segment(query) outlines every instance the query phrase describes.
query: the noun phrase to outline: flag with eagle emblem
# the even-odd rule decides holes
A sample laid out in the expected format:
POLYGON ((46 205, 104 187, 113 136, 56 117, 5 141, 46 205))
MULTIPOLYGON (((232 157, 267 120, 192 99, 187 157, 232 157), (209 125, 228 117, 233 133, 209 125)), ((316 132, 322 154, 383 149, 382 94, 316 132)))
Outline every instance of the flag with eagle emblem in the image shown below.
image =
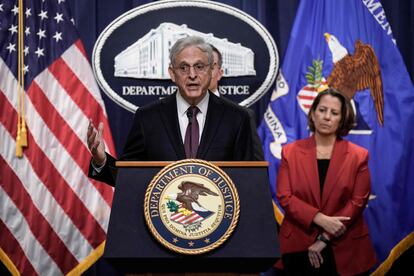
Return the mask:
POLYGON ((357 117, 357 125, 346 138, 347 139, 368 149, 370 156, 369 164, 371 175, 371 196, 364 213, 379 261, 376 273, 385 274, 400 255, 414 244, 414 210, 411 203, 414 192, 414 134, 412 127, 414 120, 414 88, 397 47, 398 42, 393 39, 391 28, 386 18, 384 9, 378 0, 311 0, 300 2, 289 43, 269 105, 258 129, 263 145, 266 159, 270 162, 269 175, 275 206, 276 217, 279 223, 283 218, 283 212, 277 204, 275 194, 277 173, 281 155, 281 146, 310 135, 307 125, 307 113, 316 95, 330 86, 341 91, 350 99, 357 117))

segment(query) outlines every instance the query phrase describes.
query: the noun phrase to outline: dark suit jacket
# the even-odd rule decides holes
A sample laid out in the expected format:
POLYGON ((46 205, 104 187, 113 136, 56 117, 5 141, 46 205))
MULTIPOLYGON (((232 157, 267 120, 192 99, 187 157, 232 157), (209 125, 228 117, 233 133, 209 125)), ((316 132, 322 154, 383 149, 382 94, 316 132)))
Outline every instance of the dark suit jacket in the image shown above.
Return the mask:
POLYGON ((307 251, 309 246, 315 242, 317 235, 324 231, 311 222, 318 211, 329 216, 347 216, 352 220, 344 222, 347 228, 345 234, 336 239, 331 239, 338 273, 342 275, 352 275, 369 270, 375 263, 375 254, 369 236, 368 229, 363 217, 363 211, 367 203, 370 192, 370 176, 368 166, 368 153, 365 149, 340 138, 336 141, 324 184, 322 195, 320 189, 316 155, 316 144, 313 136, 285 146, 282 150, 282 158, 277 181, 277 197, 282 207, 285 211, 285 217, 280 229, 280 242, 282 254, 292 252, 307 251))
MULTIPOLYGON (((253 149, 254 159, 257 160, 264 160, 264 155, 262 145, 259 137, 257 132, 256 119, 255 113, 252 109, 245 107, 241 107, 243 108, 249 113, 250 119, 250 125, 252 134, 253 144, 253 149)), ((227 101, 232 104, 237 104, 230 100, 224 97, 219 97, 225 101, 227 101)))
MULTIPOLYGON (((135 114, 135 118, 125 145, 123 154, 120 160, 148 161, 173 161, 185 159, 185 152, 178 121, 176 95, 174 94, 161 100, 138 109, 135 114)), ((206 119, 196 158, 211 161, 253 161, 258 159, 254 156, 251 122, 250 117, 246 109, 210 94, 206 119)), ((90 165, 89 176, 114 186, 116 176, 115 159, 107 153, 107 163, 101 172, 95 176, 90 165)))

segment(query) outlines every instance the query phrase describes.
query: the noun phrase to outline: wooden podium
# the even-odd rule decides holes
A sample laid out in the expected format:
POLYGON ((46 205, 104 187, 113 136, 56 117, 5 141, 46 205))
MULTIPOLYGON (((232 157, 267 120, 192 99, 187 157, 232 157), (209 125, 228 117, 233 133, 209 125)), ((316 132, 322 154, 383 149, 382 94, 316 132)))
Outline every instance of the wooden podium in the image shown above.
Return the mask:
POLYGON ((144 216, 144 196, 148 185, 156 174, 165 166, 173 162, 135 162, 117 161, 118 170, 117 181, 108 230, 104 257, 120 271, 124 273, 181 273, 202 275, 206 273, 218 275, 230 275, 256 273, 268 270, 276 261, 280 257, 276 222, 274 216, 272 201, 269 186, 267 167, 268 162, 212 162, 226 172, 235 184, 239 195, 240 205, 240 214, 238 224, 231 236, 219 247, 205 254, 193 256, 179 254, 169 250, 154 239, 147 227, 144 216))

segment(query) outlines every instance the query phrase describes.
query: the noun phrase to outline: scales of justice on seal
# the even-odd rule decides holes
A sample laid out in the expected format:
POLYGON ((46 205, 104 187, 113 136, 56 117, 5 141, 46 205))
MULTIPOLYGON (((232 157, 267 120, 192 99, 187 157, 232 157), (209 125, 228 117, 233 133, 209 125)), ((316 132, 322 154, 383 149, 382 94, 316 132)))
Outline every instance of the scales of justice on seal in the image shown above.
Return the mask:
POLYGON ((117 161, 118 172, 116 188, 108 230, 104 256, 108 260, 120 270, 126 273, 161 272, 207 272, 212 274, 225 272, 240 273, 257 273, 269 269, 280 256, 277 235, 277 231, 268 181, 267 162, 209 162, 197 159, 186 159, 174 162, 117 161))

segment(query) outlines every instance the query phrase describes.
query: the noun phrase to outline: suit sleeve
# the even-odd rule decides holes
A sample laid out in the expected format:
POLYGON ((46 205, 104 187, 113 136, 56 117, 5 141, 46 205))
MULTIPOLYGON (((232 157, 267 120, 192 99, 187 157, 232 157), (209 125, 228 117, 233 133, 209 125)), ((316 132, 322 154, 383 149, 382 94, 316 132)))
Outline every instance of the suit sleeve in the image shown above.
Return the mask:
POLYGON ((292 185, 290 178, 290 170, 292 169, 289 165, 289 157, 287 151, 284 146, 282 149, 282 157, 277 178, 276 187, 277 194, 276 195, 278 200, 280 204, 284 210, 286 216, 300 224, 303 228, 307 230, 311 227, 313 220, 315 216, 320 210, 299 198, 293 194, 292 185))
POLYGON ((368 166, 368 158, 369 160, 368 152, 364 151, 362 155, 362 161, 359 163, 356 177, 355 178, 354 188, 350 200, 346 203, 345 207, 336 213, 335 216, 347 216, 351 218, 349 221, 344 221, 345 226, 350 226, 357 219, 362 215, 362 213, 366 206, 370 193, 370 174, 368 166))

